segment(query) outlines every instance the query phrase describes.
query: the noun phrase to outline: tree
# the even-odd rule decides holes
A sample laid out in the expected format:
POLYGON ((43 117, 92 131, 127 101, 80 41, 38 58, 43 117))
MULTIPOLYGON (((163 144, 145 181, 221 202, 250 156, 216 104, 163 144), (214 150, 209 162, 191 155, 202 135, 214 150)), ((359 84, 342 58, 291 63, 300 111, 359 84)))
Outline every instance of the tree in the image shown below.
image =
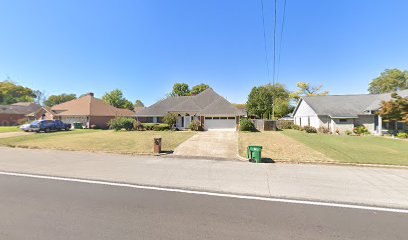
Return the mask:
POLYGON ((35 101, 34 99, 35 103, 36 103, 40 105, 43 104, 43 103, 45 100, 46 99, 44 91, 36 90, 35 89, 34 93, 36 96, 35 101))
POLYGON ((248 97, 247 106, 247 110, 250 115, 254 115, 261 118, 272 118, 273 105, 275 102, 275 117, 281 117, 289 113, 289 107, 290 95, 289 91, 285 89, 285 86, 281 84, 277 84, 273 85, 268 84, 263 86, 258 87, 254 87, 251 91, 248 97))
POLYGON ((33 102, 36 97, 36 96, 33 90, 29 88, 18 85, 15 83, 11 81, 7 80, 8 81, 4 81, 0 82, 0 104, 11 104, 19 102, 33 102))
POLYGON ((327 91, 320 92, 323 86, 322 84, 318 86, 312 86, 308 83, 304 82, 299 82, 298 84, 297 82, 298 91, 292 93, 292 98, 296 99, 297 100, 302 96, 325 96, 329 94, 329 92, 327 91))
POLYGON ((68 94, 62 93, 64 94, 57 95, 53 95, 49 96, 44 102, 44 105, 50 107, 63 103, 69 101, 76 99, 76 94, 68 94))
POLYGON ((196 95, 204 91, 209 88, 209 85, 205 84, 201 83, 203 84, 201 84, 194 86, 190 92, 190 95, 196 95))
POLYGON ((124 97, 123 96, 123 92, 121 91, 122 90, 116 89, 112 91, 104 94, 102 98, 105 102, 115 107, 120 108, 126 109, 133 110, 133 103, 128 100, 124 97))
POLYGON ((134 105, 134 109, 135 108, 145 107, 144 103, 140 100, 136 100, 134 105))
POLYGON ((377 94, 390 92, 408 89, 408 71, 402 71, 398 69, 386 69, 385 71, 381 73, 381 75, 373 80, 372 81, 369 85, 368 91, 372 94, 377 94))
POLYGON ((387 120, 398 121, 402 121, 408 124, 408 98, 404 98, 400 96, 396 93, 394 93, 391 95, 393 99, 389 101, 383 101, 381 105, 381 109, 379 113, 380 116, 387 120))
POLYGON ((173 113, 168 113, 167 115, 163 117, 163 122, 167 124, 171 127, 174 127, 176 124, 177 119, 177 115, 173 113))
POLYGON ((169 95, 174 96, 186 96, 190 95, 190 92, 188 84, 184 83, 177 83, 173 85, 173 90, 171 94, 169 95))

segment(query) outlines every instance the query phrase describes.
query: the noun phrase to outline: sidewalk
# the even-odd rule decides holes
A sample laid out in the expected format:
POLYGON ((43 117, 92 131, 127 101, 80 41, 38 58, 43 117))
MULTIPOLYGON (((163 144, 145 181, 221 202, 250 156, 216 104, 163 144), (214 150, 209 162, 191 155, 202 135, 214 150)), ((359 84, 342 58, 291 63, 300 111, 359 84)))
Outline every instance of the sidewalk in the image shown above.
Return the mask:
POLYGON ((408 170, 403 169, 316 165, 288 164, 254 164, 236 161, 222 161, 170 158, 147 156, 134 156, 48 150, 39 150, 4 148, 0 148, 0 171, 4 171, 67 177, 118 182, 123 182, 135 184, 227 193, 296 199, 300 199, 391 207, 408 209, 408 170))

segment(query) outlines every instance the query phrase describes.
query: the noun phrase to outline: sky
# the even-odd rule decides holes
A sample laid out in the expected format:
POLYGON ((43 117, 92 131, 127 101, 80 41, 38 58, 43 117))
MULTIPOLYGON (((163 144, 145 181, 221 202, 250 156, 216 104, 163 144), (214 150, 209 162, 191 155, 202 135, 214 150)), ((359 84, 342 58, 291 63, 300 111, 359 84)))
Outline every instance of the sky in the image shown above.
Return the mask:
MULTIPOLYGON (((166 96, 171 90, 174 83, 183 82, 192 86, 202 83, 209 84, 214 90, 234 103, 245 103, 252 87, 272 82, 274 7, 274 0, 264 0, 264 9, 267 49, 270 70, 268 76, 262 23, 261 0, 64 0, 0 0, 0 80, 8 78, 22 85, 44 91, 48 95, 66 93, 81 94, 92 91, 98 97, 118 87, 130 101, 141 99, 147 106, 166 96)), ((331 94, 348 94, 367 93, 368 83, 387 68, 399 68, 408 71, 408 19, 406 15, 408 1, 404 0, 287 0, 284 29, 281 43, 280 38, 284 0, 278 0, 276 60, 280 54, 280 61, 276 61, 276 81, 285 85, 289 90, 295 91, 297 82, 309 82, 314 85, 324 84, 324 90, 329 90, 331 94)))

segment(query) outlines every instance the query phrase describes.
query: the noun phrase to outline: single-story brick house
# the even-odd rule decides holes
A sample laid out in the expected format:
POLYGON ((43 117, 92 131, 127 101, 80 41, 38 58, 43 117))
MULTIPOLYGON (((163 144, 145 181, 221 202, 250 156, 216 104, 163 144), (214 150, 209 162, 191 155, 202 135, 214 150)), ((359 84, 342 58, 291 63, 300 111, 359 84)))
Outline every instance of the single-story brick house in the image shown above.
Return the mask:
POLYGON ((38 111, 32 113, 27 116, 36 119, 58 119, 66 123, 81 122, 85 127, 89 128, 93 125, 99 128, 103 129, 108 127, 107 124, 111 119, 118 117, 130 117, 134 118, 136 114, 132 111, 127 109, 120 109, 112 106, 104 102, 103 100, 95 98, 93 93, 89 93, 81 98, 76 99, 54 106, 50 108, 43 108, 38 111))
MULTIPOLYGON (((326 127, 332 132, 339 130, 340 132, 351 131, 357 126, 365 126, 371 133, 380 135, 388 131, 408 131, 408 126, 402 122, 384 121, 376 113, 380 110, 382 101, 389 101, 391 98, 391 93, 373 94, 349 95, 339 95, 317 96, 302 97, 295 108, 293 115, 295 124, 302 126, 311 126, 318 128, 322 126, 326 127)), ((403 97, 408 97, 408 90, 396 92, 403 97)))
POLYGON ((25 122, 27 119, 25 115, 34 111, 36 111, 42 107, 38 104, 30 102, 20 102, 15 104, 7 105, 0 105, 0 126, 14 126, 19 125, 25 122))
POLYGON ((235 131, 239 123, 239 118, 245 115, 245 113, 234 106, 228 101, 213 90, 213 89, 209 88, 204 91, 194 96, 183 96, 169 97, 156 103, 151 106, 141 109, 136 112, 136 118, 142 122, 161 123, 163 117, 170 113, 174 113, 178 116, 176 126, 177 128, 182 129, 188 128, 190 124, 193 120, 198 120, 201 124, 204 130, 228 130, 235 131))

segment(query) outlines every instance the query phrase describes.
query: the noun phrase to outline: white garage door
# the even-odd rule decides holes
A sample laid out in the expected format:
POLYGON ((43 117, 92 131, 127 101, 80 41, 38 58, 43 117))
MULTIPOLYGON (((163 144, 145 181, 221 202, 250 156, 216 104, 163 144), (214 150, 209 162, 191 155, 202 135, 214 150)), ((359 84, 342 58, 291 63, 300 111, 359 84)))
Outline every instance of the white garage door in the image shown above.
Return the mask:
POLYGON ((204 124, 204 129, 209 131, 214 130, 235 131, 236 129, 236 120, 234 119, 205 119, 204 124))

